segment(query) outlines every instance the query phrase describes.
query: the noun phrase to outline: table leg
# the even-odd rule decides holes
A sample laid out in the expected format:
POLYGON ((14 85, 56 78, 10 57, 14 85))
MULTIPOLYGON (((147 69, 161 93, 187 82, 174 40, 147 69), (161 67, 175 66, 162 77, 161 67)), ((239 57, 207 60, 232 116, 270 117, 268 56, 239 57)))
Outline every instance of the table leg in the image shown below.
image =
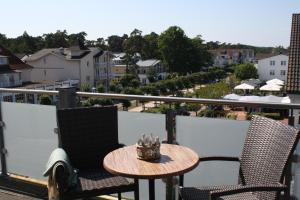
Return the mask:
POLYGON ((181 186, 182 187, 184 183, 184 175, 180 175, 179 178, 179 186, 181 186))
POLYGON ((155 200, 155 179, 149 179, 149 200, 155 200))

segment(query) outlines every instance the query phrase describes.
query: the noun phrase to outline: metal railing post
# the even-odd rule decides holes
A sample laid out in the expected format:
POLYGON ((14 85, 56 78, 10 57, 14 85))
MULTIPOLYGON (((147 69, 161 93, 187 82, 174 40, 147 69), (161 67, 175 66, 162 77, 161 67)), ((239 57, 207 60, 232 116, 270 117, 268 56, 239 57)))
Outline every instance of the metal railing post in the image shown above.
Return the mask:
MULTIPOLYGON (((172 109, 167 109, 166 114, 166 123, 167 139, 165 142, 169 144, 176 144, 176 130, 175 132, 176 124, 176 111, 172 109)), ((175 195, 174 186, 178 180, 174 177, 168 177, 170 178, 166 178, 166 200, 173 200, 175 199, 175 195)))
POLYGON ((67 86, 68 87, 62 87, 58 89, 59 92, 58 97, 58 101, 57 108, 60 109, 67 108, 71 108, 76 107, 77 103, 76 93, 76 89, 75 87, 71 87, 67 86))
POLYGON ((176 122, 176 111, 172 109, 167 109, 166 114, 166 122, 167 138, 167 142, 168 144, 172 144, 176 143, 176 134, 175 130, 176 122))
POLYGON ((1 167, 1 176, 3 177, 7 176, 7 172, 6 159, 6 150, 4 140, 4 133, 3 131, 4 123, 2 119, 2 105, 1 105, 2 103, 0 102, 0 151, 1 167))

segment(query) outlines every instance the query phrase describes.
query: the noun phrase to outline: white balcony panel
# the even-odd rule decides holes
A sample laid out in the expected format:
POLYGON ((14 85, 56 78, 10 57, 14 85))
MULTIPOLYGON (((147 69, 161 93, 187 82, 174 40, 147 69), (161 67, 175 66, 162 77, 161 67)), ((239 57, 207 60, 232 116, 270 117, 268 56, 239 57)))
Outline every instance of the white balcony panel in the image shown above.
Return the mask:
MULTIPOLYGON (((249 121, 242 121, 206 118, 177 116, 176 124, 177 140, 181 145, 187 146, 194 150, 201 156, 240 156, 248 127, 249 127, 249 121)), ((232 162, 210 162, 200 163, 197 168, 185 176, 185 186, 194 186, 232 184, 236 184, 238 175, 239 164, 232 162)))
POLYGON ((161 114, 142 113, 132 112, 127 112, 119 111, 118 114, 118 123, 119 137, 119 141, 124 144, 129 145, 135 144, 142 134, 153 134, 153 136, 157 136, 162 140, 166 138, 165 121, 165 115, 161 114))
POLYGON ((54 133, 54 128, 56 128, 56 110, 55 106, 47 106, 27 104, 15 103, 1 102, 2 117, 5 124, 4 135, 5 146, 7 150, 7 168, 8 172, 31 177, 32 178, 41 179, 45 179, 42 175, 47 161, 50 154, 58 145, 57 134, 54 133))
MULTIPOLYGON (((165 115, 161 114, 142 113, 128 112, 118 111, 118 119, 119 141, 124 144, 129 145, 135 144, 142 134, 148 134, 152 133, 154 137, 157 136, 162 140, 166 138, 165 123, 165 115)), ((155 180, 155 194, 157 200, 165 200, 165 184, 160 180, 155 180)), ((147 200, 149 196, 148 193, 148 181, 144 180, 140 180, 139 183, 140 195, 140 199, 147 200)), ((123 196, 133 199, 133 192, 129 193, 125 193, 123 196)))

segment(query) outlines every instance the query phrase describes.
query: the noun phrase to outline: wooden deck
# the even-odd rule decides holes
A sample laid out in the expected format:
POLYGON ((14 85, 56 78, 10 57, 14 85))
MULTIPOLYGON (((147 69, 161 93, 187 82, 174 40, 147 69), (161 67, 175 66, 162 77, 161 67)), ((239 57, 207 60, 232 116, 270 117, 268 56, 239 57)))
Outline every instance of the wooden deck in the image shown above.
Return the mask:
POLYGON ((0 188, 0 199, 3 200, 22 200, 20 199, 29 200, 35 200, 44 199, 42 198, 37 198, 21 194, 19 194, 17 193, 4 190, 1 190, 0 188))

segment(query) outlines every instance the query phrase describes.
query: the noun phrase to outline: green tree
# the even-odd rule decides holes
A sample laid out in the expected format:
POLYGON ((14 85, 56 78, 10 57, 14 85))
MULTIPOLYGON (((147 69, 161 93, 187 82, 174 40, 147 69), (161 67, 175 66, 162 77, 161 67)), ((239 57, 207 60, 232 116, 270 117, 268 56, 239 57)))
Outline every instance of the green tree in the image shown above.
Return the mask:
POLYGON ((170 72, 174 72, 185 73, 189 70, 187 65, 188 65, 189 60, 187 57, 188 53, 189 53, 188 49, 189 45, 189 40, 182 29, 176 26, 173 26, 169 28, 159 36, 158 43, 158 47, 160 52, 161 52, 164 63, 166 64, 169 69, 170 72))
POLYGON ((135 75, 129 74, 127 74, 123 76, 120 80, 120 84, 121 84, 123 88, 128 87, 139 87, 140 83, 138 79, 135 75))
POLYGON ((166 86, 166 87, 170 93, 174 96, 177 89, 175 80, 165 80, 164 83, 166 86))
POLYGON ((1 34, 0 32, 0 45, 2 45, 8 47, 8 39, 5 34, 1 34))
POLYGON ((86 48, 85 47, 86 38, 87 34, 86 32, 78 32, 80 33, 72 34, 68 35, 68 40, 69 46, 78 46, 82 49, 86 48))
POLYGON ((203 98, 214 99, 218 99, 227 94, 232 90, 230 88, 226 83, 222 82, 217 82, 219 83, 210 84, 205 87, 203 87, 196 91, 196 94, 197 98, 203 98))
POLYGON ((255 64, 249 63, 243 63, 245 64, 241 64, 237 66, 236 65, 235 71, 235 75, 238 79, 243 80, 252 78, 256 78, 258 77, 257 70, 254 65, 255 64))
POLYGON ((136 61, 135 58, 136 53, 142 53, 142 51, 145 45, 145 40, 142 35, 142 31, 138 30, 139 29, 134 29, 131 33, 129 38, 123 42, 123 48, 126 54, 127 54, 127 58, 134 59, 132 60, 136 61))
POLYGON ((151 69, 147 71, 147 75, 146 73, 148 79, 150 83, 152 83, 158 80, 158 73, 155 71, 157 70, 151 69))
POLYGON ((155 58, 157 59, 161 59, 161 55, 158 48, 158 41, 159 35, 154 32, 152 32, 149 34, 144 36, 144 44, 141 51, 143 59, 151 59, 155 58))
POLYGON ((126 112, 131 105, 131 102, 128 100, 122 100, 122 104, 124 112, 125 110, 126 112))
POLYGON ((96 87, 97 92, 100 93, 104 93, 105 91, 105 89, 103 85, 102 84, 98 84, 96 87))
POLYGON ((81 91, 86 92, 91 92, 92 91, 92 87, 88 84, 83 84, 80 89, 81 91))
POLYGON ((63 47, 65 48, 69 46, 68 37, 67 31, 65 30, 62 31, 58 30, 54 33, 52 33, 44 34, 43 36, 45 43, 45 47, 48 48, 56 48, 63 47))
POLYGON ((39 98, 39 103, 42 105, 52 105, 52 101, 50 97, 51 96, 45 95, 41 95, 39 98))
POLYGON ((121 37, 116 35, 109 36, 107 39, 108 46, 108 50, 112 51, 113 52, 123 52, 123 45, 124 41, 129 37, 125 34, 121 37))

